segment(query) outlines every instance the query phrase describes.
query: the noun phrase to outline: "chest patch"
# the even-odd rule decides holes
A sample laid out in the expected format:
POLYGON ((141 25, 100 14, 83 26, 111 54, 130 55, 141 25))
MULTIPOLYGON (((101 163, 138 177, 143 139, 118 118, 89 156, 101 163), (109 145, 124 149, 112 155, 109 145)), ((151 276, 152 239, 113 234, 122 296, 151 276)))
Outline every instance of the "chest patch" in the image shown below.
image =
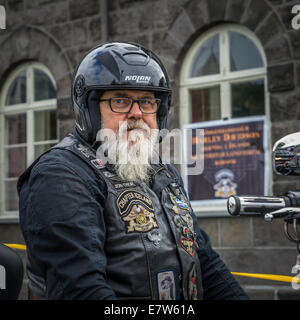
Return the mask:
POLYGON ((184 237, 182 237, 180 241, 180 243, 182 247, 189 255, 193 256, 195 252, 195 250, 194 241, 192 239, 184 237))
POLYGON ((154 208, 152 201, 148 196, 138 191, 134 190, 126 190, 119 195, 116 202, 119 213, 126 225, 126 233, 135 232, 147 232, 155 228, 159 228, 155 219, 154 208))
POLYGON ((178 213, 179 212, 178 207, 181 209, 189 211, 189 207, 187 203, 182 199, 180 199, 174 195, 170 194, 171 200, 175 206, 172 208, 175 213, 178 213))

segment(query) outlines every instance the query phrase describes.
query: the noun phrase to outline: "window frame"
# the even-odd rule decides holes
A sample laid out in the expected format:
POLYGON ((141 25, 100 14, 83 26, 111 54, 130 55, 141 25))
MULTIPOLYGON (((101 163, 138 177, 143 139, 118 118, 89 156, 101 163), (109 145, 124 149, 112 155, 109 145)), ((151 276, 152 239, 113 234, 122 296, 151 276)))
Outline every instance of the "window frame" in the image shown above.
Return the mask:
MULTIPOLYGON (((35 160, 34 151, 35 153, 34 146, 50 143, 57 143, 59 139, 51 140, 47 140, 40 142, 34 142, 34 135, 35 130, 34 125, 34 111, 48 111, 57 109, 57 98, 37 101, 34 101, 34 69, 39 69, 45 73, 53 84, 55 91, 57 91, 56 83, 54 78, 46 66, 38 62, 32 62, 27 62, 20 65, 13 70, 6 79, 0 93, 0 131, 1 135, 0 140, 0 184, 2 192, 0 192, 0 221, 9 220, 18 220, 19 210, 11 211, 5 211, 5 181, 13 181, 17 178, 5 178, 4 174, 5 158, 4 148, 8 146, 5 145, 5 116, 26 113, 26 143, 18 144, 14 144, 13 147, 20 147, 25 146, 27 147, 26 158, 26 168, 35 160), (26 70, 26 102, 9 106, 5 105, 5 102, 9 87, 22 70, 26 70)), ((57 138, 59 132, 57 127, 57 138)))
MULTIPOLYGON (((267 59, 262 45, 257 37, 247 28, 241 25, 231 24, 223 24, 214 27, 203 33, 191 46, 184 58, 180 72, 179 81, 179 118, 181 130, 186 125, 191 123, 192 110, 191 109, 191 98, 190 91, 194 89, 209 88, 209 87, 220 86, 220 109, 221 116, 220 120, 229 120, 233 119, 231 115, 231 84, 246 81, 261 79, 264 81, 264 96, 265 114, 268 130, 268 152, 271 152, 271 137, 269 133, 271 132, 270 111, 270 99, 268 90, 267 71, 267 59), (256 47, 261 55, 263 63, 263 67, 236 71, 230 71, 230 50, 229 31, 240 33, 250 39, 256 47), (220 57, 219 55, 220 71, 218 74, 189 78, 190 70, 193 60, 199 49, 208 39, 219 33, 219 47, 220 57)), ((205 211, 209 217, 224 216, 221 212, 225 210, 224 205, 215 205, 211 205, 194 208, 196 211, 201 212, 201 217, 205 217, 205 211)), ((269 176, 269 194, 272 194, 273 180, 272 171, 269 176)), ((181 173, 183 177, 185 176, 184 165, 181 165, 181 173)), ((265 166, 271 168, 271 159, 265 166)), ((250 120, 254 116, 249 116, 250 120)))

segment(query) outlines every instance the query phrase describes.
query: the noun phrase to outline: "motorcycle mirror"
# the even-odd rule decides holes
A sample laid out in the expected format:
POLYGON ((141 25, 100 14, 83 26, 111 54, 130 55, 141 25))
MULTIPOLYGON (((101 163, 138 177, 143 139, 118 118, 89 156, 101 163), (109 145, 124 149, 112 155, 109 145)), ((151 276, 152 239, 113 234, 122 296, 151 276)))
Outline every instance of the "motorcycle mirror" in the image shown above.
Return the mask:
POLYGON ((276 142, 273 147, 272 159, 273 165, 273 170, 276 174, 281 175, 300 175, 300 131, 292 134, 285 136, 276 142))

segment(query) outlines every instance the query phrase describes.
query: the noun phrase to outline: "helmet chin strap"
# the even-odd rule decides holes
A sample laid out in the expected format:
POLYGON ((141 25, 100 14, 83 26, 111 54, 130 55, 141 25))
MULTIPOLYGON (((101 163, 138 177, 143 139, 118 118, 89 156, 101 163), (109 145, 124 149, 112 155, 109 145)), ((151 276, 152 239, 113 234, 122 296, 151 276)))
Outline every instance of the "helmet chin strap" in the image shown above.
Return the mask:
POLYGON ((90 140, 92 144, 95 143, 97 133, 101 128, 101 116, 100 111, 99 100, 101 96, 103 93, 103 91, 96 90, 92 90, 88 95, 87 104, 88 102, 88 108, 91 125, 91 130, 90 135, 91 133, 91 138, 90 140))

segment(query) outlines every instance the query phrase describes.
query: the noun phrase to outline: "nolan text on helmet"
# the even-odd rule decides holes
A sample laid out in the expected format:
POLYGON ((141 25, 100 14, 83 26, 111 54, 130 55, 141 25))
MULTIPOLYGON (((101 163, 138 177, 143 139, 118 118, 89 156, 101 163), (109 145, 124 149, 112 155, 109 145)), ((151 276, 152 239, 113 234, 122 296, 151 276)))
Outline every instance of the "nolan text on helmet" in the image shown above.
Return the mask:
POLYGON ((125 81, 135 81, 137 83, 149 83, 151 79, 151 76, 147 76, 133 75, 128 75, 125 77, 125 81))

